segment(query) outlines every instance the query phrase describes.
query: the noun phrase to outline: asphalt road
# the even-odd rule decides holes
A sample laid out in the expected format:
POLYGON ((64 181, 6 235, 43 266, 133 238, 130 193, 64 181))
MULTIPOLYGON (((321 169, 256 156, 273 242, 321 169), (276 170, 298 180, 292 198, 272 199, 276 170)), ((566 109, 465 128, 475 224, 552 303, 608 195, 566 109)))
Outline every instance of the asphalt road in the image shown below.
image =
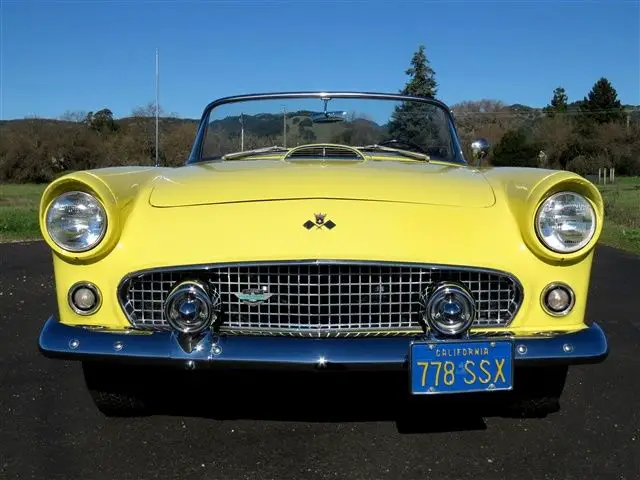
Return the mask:
POLYGON ((37 350, 37 338, 41 325, 55 307, 50 256, 43 243, 0 245, 0 479, 79 479, 243 479, 330 478, 361 479, 496 478, 541 479, 640 479, 640 258, 602 246, 596 253, 588 315, 602 324, 610 341, 611 353, 605 363, 571 369, 560 412, 543 419, 473 418, 455 419, 452 411, 444 413, 436 408, 406 406, 393 380, 377 382, 315 376, 311 381, 271 375, 225 380, 211 379, 206 392, 184 391, 185 405, 150 417, 107 419, 95 409, 84 386, 80 366, 74 362, 45 359, 37 350), (188 397, 207 394, 207 409, 190 410, 188 397))

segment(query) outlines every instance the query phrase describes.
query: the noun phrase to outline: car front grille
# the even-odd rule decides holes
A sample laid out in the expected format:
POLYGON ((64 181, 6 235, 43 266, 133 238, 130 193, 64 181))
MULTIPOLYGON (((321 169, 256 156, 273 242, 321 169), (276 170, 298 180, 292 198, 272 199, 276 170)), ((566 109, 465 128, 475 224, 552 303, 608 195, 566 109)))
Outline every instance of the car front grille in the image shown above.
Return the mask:
POLYGON ((214 327, 227 333, 310 336, 363 335, 400 335, 423 331, 421 316, 421 294, 441 281, 455 281, 464 284, 475 298, 477 311, 474 327, 505 327, 510 324, 522 301, 523 292, 517 280, 505 273, 480 269, 403 264, 324 262, 311 261, 305 262, 220 265, 152 270, 130 275, 123 281, 119 290, 120 302, 133 327, 144 329, 170 329, 164 315, 163 306, 170 291, 178 282, 190 279, 203 281, 220 296, 222 309, 214 327), (244 304, 236 293, 257 290, 273 294, 261 304, 244 304))

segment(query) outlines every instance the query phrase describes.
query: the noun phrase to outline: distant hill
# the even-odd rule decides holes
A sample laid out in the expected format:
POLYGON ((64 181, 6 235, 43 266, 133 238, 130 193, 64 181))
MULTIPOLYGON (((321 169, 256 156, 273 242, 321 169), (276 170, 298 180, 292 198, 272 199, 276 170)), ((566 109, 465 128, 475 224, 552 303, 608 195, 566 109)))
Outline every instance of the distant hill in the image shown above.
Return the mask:
MULTIPOLYGON (((177 117, 159 117, 164 122, 170 124, 198 124, 201 119, 185 119, 177 117)), ((128 117, 122 117, 118 119, 115 119, 115 122, 125 125, 134 121, 145 120, 151 120, 155 121, 155 117, 139 117, 132 116, 128 117)))
MULTIPOLYGON (((275 114, 266 113, 254 115, 244 115, 245 130, 254 132, 259 135, 269 135, 278 134, 282 132, 283 117, 281 113, 275 114)), ((516 103, 509 105, 504 105, 500 111, 516 114, 525 114, 529 117, 534 118, 545 115, 543 108, 516 103)), ((51 118, 28 117, 21 119, 0 120, 0 126, 30 122, 52 125, 77 124, 78 122, 51 118)), ((227 132, 239 134, 241 129, 240 116, 236 115, 212 122, 221 126, 227 132)), ((123 127, 127 127, 133 124, 155 121, 155 116, 127 116, 113 119, 116 124, 123 127)), ((310 111, 302 110, 287 113, 287 125, 289 129, 296 128, 310 116, 310 111)), ((200 118, 195 119, 161 116, 160 120, 165 126, 178 125, 199 125, 200 118)), ((640 105, 633 105, 627 104, 622 107, 626 110, 631 110, 631 118, 640 118, 640 105)), ((578 113, 581 101, 575 101, 568 104, 568 113, 578 113)), ((367 123, 373 127, 386 128, 386 125, 379 125, 371 120, 357 119, 356 123, 362 124, 367 123)), ((450 107, 455 110, 457 104, 450 107)))
MULTIPOLYGON (((507 110, 516 113, 536 113, 542 115, 544 114, 544 109, 520 104, 515 104, 504 107, 507 110)), ((627 104, 623 105, 623 109, 631 111, 631 116, 634 118, 640 118, 640 105, 635 105, 627 104)), ((570 114, 575 114, 579 113, 581 101, 575 101, 567 104, 567 112, 570 114)))
MULTIPOLYGON (((33 123, 43 125, 77 125, 82 123, 67 120, 33 117, 26 117, 28 118, 18 119, 0 120, 0 127, 4 126, 24 124, 25 123, 33 123)), ((160 121, 167 125, 192 124, 198 125, 200 120, 201 119, 185 119, 173 117, 160 117, 160 121)), ((155 122, 155 117, 123 117, 114 120, 116 124, 126 127, 133 123, 142 121, 155 122)))
POLYGON ((536 108, 521 104, 513 104, 511 105, 506 107, 506 109, 511 111, 518 112, 522 111, 523 112, 542 112, 542 109, 536 108))

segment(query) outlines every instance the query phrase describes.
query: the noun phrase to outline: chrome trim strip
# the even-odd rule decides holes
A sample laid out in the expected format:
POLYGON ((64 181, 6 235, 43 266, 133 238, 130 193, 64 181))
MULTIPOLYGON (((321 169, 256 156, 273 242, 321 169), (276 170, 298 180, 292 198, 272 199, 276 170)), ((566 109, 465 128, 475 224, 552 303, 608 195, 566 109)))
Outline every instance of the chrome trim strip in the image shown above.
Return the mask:
MULTIPOLYGON (((207 331, 191 352, 184 351, 178 335, 172 332, 156 332, 146 335, 132 335, 122 332, 98 330, 62 324, 53 316, 47 320, 41 331, 38 342, 40 350, 47 357, 75 360, 98 359, 113 361, 170 364, 180 367, 186 367, 186 363, 200 367, 232 366, 325 367, 347 368, 388 366, 397 369, 406 369, 410 343, 416 341, 435 340, 425 335, 417 335, 409 337, 337 338, 316 339, 312 338, 261 337, 245 336, 219 336, 207 331)), ((550 335, 546 333, 541 335, 529 334, 524 337, 508 337, 503 340, 514 342, 514 361, 521 365, 533 365, 539 363, 581 364, 602 362, 610 352, 605 334, 596 322, 590 326, 575 332, 550 335)), ((481 335, 475 335, 474 340, 483 339, 481 335)), ((445 344, 451 342, 446 340, 436 340, 445 344)))
POLYGON ((309 329, 284 328, 280 329, 274 328, 247 328, 227 327, 223 325, 218 332, 230 335, 269 336, 301 337, 306 338, 332 338, 347 337, 351 338, 360 337, 403 336, 412 336, 424 334, 424 330, 412 328, 396 328, 391 330, 363 328, 361 329, 309 329))
POLYGON ((302 259, 298 260, 231 262, 181 265, 175 266, 157 267, 135 271, 124 276, 117 288, 116 295, 120 306, 127 320, 133 328, 137 328, 127 312, 125 301, 129 281, 139 276, 152 273, 190 271, 188 270, 203 271, 234 267, 258 267, 288 265, 353 265, 414 268, 437 270, 456 270, 505 276, 514 283, 520 296, 520 301, 517 305, 510 320, 506 324, 493 327, 484 325, 480 328, 506 328, 515 320, 525 299, 525 291, 518 278, 508 272, 496 269, 461 265, 435 264, 412 262, 381 261, 371 260, 316 259, 302 259))
POLYGON ((452 269, 503 275, 508 277, 517 283, 520 288, 522 288, 521 284, 515 276, 506 271, 495 269, 462 265, 446 264, 438 264, 414 262, 381 261, 373 260, 338 259, 302 259, 298 260, 279 260, 259 261, 194 264, 173 266, 157 267, 135 271, 125 276, 122 283, 126 280, 139 275, 161 271, 205 270, 209 269, 235 267, 268 266, 273 266, 297 264, 304 265, 312 264, 319 265, 362 265, 375 266, 377 265, 386 266, 424 268, 447 270, 452 269))

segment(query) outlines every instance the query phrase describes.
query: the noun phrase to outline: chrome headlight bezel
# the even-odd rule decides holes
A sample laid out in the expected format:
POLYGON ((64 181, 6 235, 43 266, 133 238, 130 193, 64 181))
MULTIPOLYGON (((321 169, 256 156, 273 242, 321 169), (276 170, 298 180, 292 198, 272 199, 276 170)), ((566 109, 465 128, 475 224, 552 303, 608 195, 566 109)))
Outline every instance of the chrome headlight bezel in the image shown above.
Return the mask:
POLYGON ((572 191, 561 191, 549 196, 539 205, 535 214, 534 223, 534 228, 536 235, 543 246, 553 252, 560 254, 569 254, 577 252, 586 247, 592 240, 597 230, 597 215, 594 207, 587 197, 572 191), (545 210, 551 203, 556 202, 563 196, 571 196, 577 198, 577 203, 581 203, 585 207, 589 215, 591 223, 582 240, 574 244, 567 246, 559 236, 551 234, 545 234, 543 231, 543 215, 548 214, 545 210))
POLYGON ((568 284, 561 282, 552 282, 543 289, 541 293, 540 300, 542 307, 547 314, 556 317, 562 317, 568 315, 574 308, 576 301, 575 292, 568 284), (548 294, 554 289, 560 289, 565 291, 569 297, 569 301, 566 307, 560 310, 553 309, 548 305, 547 298, 548 294))
POLYGON ((477 312, 475 300, 469 291, 464 285, 454 282, 445 281, 437 284, 433 290, 428 293, 426 291, 421 301, 424 307, 423 318, 427 325, 441 335, 448 336, 457 336, 462 334, 468 330, 472 325, 476 318, 477 312), (455 312, 452 320, 446 310, 448 305, 454 307, 455 312))
POLYGON ((206 285, 199 281, 187 280, 180 283, 173 288, 167 297, 164 303, 164 315, 166 320, 173 329, 182 334, 188 334, 193 335, 198 334, 210 327, 212 323, 216 320, 220 305, 217 297, 212 297, 206 285), (180 303, 191 303, 193 310, 189 313, 193 314, 193 318, 186 318, 180 308, 180 303))
POLYGON ((102 295, 100 289, 93 283, 85 281, 81 281, 76 283, 69 289, 67 297, 68 305, 76 314, 86 316, 91 315, 98 311, 102 304, 102 295), (74 294, 81 288, 85 288, 92 291, 95 296, 95 303, 92 308, 86 309, 82 309, 77 306, 74 301, 74 294))
POLYGON ((47 234, 53 243, 64 251, 75 253, 85 252, 93 249, 101 243, 107 233, 108 225, 108 220, 106 210, 99 198, 89 193, 78 190, 73 190, 62 193, 51 200, 48 206, 44 217, 47 234), (76 197, 75 203, 79 205, 83 203, 97 210, 100 224, 98 233, 93 235, 92 239, 84 242, 80 245, 74 245, 61 239, 59 235, 52 231, 52 226, 56 219, 52 218, 56 205, 65 200, 67 200, 71 197, 76 197))

